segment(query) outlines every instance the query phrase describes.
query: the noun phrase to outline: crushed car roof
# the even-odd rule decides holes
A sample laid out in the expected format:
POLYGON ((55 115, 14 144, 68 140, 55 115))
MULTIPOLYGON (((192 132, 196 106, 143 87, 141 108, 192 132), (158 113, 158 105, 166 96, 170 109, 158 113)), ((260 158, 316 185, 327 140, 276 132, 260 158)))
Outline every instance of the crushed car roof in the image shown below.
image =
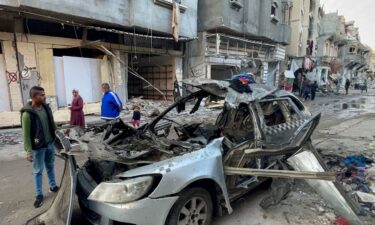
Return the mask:
POLYGON ((267 86, 263 84, 250 84, 252 92, 250 93, 241 93, 232 88, 229 81, 223 81, 207 79, 197 78, 187 79, 183 80, 183 83, 190 86, 203 90, 213 95, 224 98, 226 102, 232 106, 236 106, 242 103, 247 103, 252 102, 256 100, 259 100, 277 91, 277 89, 273 87, 267 86))

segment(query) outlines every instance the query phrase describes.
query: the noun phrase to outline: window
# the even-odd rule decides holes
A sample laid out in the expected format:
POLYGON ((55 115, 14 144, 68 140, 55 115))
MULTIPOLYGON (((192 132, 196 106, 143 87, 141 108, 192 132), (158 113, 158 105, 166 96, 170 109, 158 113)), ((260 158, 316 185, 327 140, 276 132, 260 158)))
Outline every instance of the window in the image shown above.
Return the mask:
POLYGON ((263 113, 264 119, 266 126, 274 126, 279 125, 285 123, 289 123, 293 121, 299 120, 300 118, 298 114, 292 105, 288 100, 272 100, 270 101, 265 101, 260 103, 261 108, 263 113))
POLYGON ((354 47, 350 47, 349 50, 350 53, 355 53, 356 52, 356 48, 354 47))
POLYGON ((276 16, 274 17, 278 16, 276 14, 278 6, 276 2, 273 2, 271 9, 271 16, 276 16))
POLYGON ((324 49, 325 54, 323 55, 328 56, 329 56, 330 53, 329 48, 329 44, 328 41, 325 45, 325 51, 324 49))
POLYGON ((282 15, 283 15, 282 19, 282 23, 285 24, 290 25, 291 18, 292 6, 291 6, 287 3, 284 2, 283 5, 282 11, 283 9, 282 15))
POLYGON ((277 14, 278 4, 275 2, 274 1, 271 7, 271 18, 272 22, 277 23, 281 20, 277 17, 277 14))
POLYGON ((182 0, 154 0, 154 3, 171 9, 173 8, 173 3, 175 2, 180 4, 179 6, 181 13, 184 13, 185 12, 187 8, 186 6, 182 4, 182 0))
POLYGON ((238 108, 232 108, 224 105, 224 109, 219 115, 215 125, 221 129, 223 135, 231 141, 235 143, 241 143, 247 140, 254 139, 254 126, 252 114, 248 104, 240 103, 238 108))
POLYGON ((314 0, 310 0, 310 7, 309 11, 310 13, 314 11, 315 5, 315 1, 314 0))

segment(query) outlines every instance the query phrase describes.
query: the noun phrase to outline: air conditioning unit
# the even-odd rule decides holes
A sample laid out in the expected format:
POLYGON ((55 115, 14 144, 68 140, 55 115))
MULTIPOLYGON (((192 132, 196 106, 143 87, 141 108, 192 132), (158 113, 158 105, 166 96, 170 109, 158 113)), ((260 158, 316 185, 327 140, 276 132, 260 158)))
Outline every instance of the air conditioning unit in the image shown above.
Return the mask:
POLYGON ((275 23, 278 23, 280 20, 277 16, 273 15, 271 15, 271 21, 275 23))
POLYGON ((243 6, 239 0, 230 0, 231 7, 237 10, 241 9, 242 7, 243 9, 243 6))

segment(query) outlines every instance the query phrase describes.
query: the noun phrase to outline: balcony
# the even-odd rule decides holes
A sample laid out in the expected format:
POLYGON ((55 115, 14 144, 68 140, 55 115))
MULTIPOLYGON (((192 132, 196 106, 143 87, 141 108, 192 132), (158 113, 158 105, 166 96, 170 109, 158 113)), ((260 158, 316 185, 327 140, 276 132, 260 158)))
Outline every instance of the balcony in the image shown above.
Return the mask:
POLYGON ((353 64, 367 65, 367 61, 366 60, 362 55, 352 54, 347 54, 344 60, 346 66, 355 65, 353 64))

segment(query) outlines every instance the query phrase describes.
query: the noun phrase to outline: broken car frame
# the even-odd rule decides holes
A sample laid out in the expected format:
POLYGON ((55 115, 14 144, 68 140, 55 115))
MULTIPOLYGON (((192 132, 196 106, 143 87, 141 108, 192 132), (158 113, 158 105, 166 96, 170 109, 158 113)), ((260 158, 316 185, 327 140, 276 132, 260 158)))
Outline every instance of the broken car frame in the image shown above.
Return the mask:
POLYGON ((230 87, 230 82, 199 79, 185 80, 185 84, 200 90, 178 100, 151 122, 135 129, 117 120, 78 136, 80 151, 69 142, 68 138, 58 134, 64 148, 60 152, 67 161, 61 189, 50 209, 45 213, 30 220, 27 224, 70 224, 74 196, 76 192, 82 213, 94 224, 106 225, 118 222, 144 225, 211 224, 213 215, 232 212, 231 202, 244 195, 270 177, 302 179, 307 179, 311 186, 319 182, 319 187, 315 186, 318 193, 335 190, 333 196, 321 195, 329 202, 338 209, 336 213, 356 225, 361 224, 356 214, 355 205, 340 191, 332 173, 328 173, 321 161, 313 159, 319 155, 311 144, 310 138, 320 119, 320 114, 312 116, 294 95, 258 84, 251 84, 252 93, 241 93, 230 87), (209 97, 224 98, 225 104, 213 124, 194 122, 182 124, 167 115, 176 108, 179 113, 187 110, 186 102, 194 101, 189 113, 183 116, 193 115, 198 111, 203 99, 209 97), (77 165, 74 154, 88 158, 83 165, 77 165), (297 157, 307 151, 312 152, 308 158, 297 157), (296 171, 285 170, 287 161, 296 171), (59 219, 53 218, 60 209, 59 219))

